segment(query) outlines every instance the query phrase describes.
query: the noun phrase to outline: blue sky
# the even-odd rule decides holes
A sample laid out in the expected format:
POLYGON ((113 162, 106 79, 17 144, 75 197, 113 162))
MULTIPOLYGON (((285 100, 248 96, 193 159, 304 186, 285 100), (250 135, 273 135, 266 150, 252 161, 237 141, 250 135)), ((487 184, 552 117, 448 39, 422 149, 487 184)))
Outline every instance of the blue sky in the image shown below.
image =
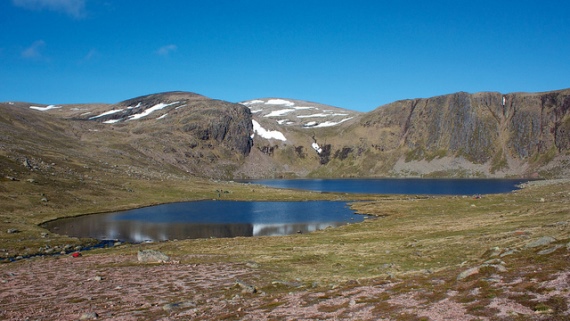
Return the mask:
POLYGON ((184 1, 128 0, 1 0, 0 5, 0 101, 22 101, 50 104, 99 102, 114 103, 141 95, 176 90, 195 92, 213 98, 235 102, 257 98, 274 97, 302 99, 365 112, 400 99, 421 98, 462 91, 536 92, 570 88, 570 1, 461 1, 265 0, 188 0, 184 1))

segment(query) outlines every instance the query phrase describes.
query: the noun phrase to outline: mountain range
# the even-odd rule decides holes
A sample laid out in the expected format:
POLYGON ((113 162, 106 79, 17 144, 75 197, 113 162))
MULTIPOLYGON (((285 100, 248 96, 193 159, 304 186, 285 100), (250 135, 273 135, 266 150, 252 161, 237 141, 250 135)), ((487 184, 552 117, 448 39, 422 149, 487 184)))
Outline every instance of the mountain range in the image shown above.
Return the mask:
POLYGON ((53 176, 84 178, 95 170, 111 175, 156 179, 192 176, 219 179, 332 177, 566 177, 570 176, 570 89, 538 93, 512 93, 484 92, 471 94, 462 92, 428 98, 400 100, 364 113, 307 101, 277 97, 257 98, 237 103, 213 99, 190 92, 166 92, 133 98, 114 104, 85 104, 51 105, 22 102, 0 102, 0 176, 12 177, 24 167, 53 176))

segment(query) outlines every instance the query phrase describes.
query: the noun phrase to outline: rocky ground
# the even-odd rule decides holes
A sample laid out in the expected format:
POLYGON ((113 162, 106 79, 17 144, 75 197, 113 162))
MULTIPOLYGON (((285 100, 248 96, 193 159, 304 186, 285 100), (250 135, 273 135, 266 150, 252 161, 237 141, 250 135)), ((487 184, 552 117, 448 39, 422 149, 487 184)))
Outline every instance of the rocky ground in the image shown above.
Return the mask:
MULTIPOLYGON (((186 240, 136 245, 123 244, 111 248, 85 251, 76 257, 71 253, 39 256, 0 263, 0 320, 332 320, 570 320, 570 253, 569 180, 534 181, 516 193, 484 196, 481 200, 465 197, 403 198, 397 197, 381 198, 373 202, 358 202, 358 212, 379 216, 365 222, 313 233, 273 238, 253 238, 186 240), (137 252, 142 249, 159 250, 171 257, 160 263, 141 262, 137 252)), ((71 240, 55 235, 40 236, 40 228, 30 223, 16 225, 6 222, 1 234, 4 248, 9 244, 22 244, 33 250, 41 244, 58 244, 71 240), (8 233, 14 227, 21 231, 8 233)), ((279 199, 288 199, 283 192, 260 190, 256 194, 265 193, 279 199)), ((234 196, 241 197, 238 184, 225 183, 224 188, 235 190, 234 196)), ((21 220, 25 218, 13 214, 3 219, 21 220)))
POLYGON ((39 257, 0 266, 0 319, 7 320, 219 320, 481 320, 570 320, 570 293, 568 285, 570 281, 570 241, 545 238, 529 241, 524 248, 508 251, 493 247, 482 258, 482 264, 441 271, 348 281, 306 283, 294 280, 278 280, 275 273, 254 262, 222 263, 192 263, 198 257, 190 255, 170 258, 167 262, 157 263, 141 262, 134 247, 129 248, 121 255, 101 251, 78 256, 39 257))

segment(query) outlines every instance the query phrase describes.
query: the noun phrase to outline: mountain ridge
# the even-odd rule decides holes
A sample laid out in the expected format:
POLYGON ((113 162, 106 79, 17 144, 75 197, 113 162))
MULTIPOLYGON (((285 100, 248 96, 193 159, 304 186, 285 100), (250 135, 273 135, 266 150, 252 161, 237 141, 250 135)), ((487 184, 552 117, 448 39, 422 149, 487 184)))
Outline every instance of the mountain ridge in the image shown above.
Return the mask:
POLYGON ((91 158, 94 150, 102 158, 114 159, 116 154, 128 154, 130 159, 146 158, 147 172, 162 173, 166 167, 172 173, 224 179, 287 177, 381 177, 385 176, 408 177, 555 177, 568 176, 570 139, 570 88, 540 93, 513 93, 483 92, 471 94, 462 92, 425 98, 399 100, 364 113, 308 101, 273 97, 260 98, 234 103, 209 98, 195 93, 176 91, 139 96, 114 104, 89 104, 51 105, 7 102, 0 105, 8 114, 0 120, 7 124, 3 146, 16 145, 9 118, 32 119, 34 123, 41 122, 38 115, 45 115, 49 126, 36 132, 48 146, 50 130, 66 133, 85 146, 86 151, 77 157, 91 158))

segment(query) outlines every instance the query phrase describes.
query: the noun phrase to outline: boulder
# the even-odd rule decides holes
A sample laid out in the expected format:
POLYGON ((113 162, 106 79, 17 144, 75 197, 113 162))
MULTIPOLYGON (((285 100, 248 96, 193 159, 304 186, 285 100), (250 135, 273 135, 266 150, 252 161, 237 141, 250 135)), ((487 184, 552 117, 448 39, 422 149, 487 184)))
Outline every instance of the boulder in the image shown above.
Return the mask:
POLYGON ((88 313, 84 313, 80 316, 80 320, 95 320, 99 318, 99 315, 97 313, 93 312, 86 312, 88 313))
POLYGON ((194 308, 196 307, 196 303, 195 303, 191 301, 186 301, 184 302, 169 303, 164 305, 163 305, 162 309, 165 311, 170 313, 176 310, 194 308))
POLYGON ((459 281, 468 278, 468 277, 479 273, 480 267, 478 266, 466 270, 460 273, 457 277, 458 282, 459 281))
POLYGON ((525 245, 525 248, 533 248, 547 245, 551 243, 556 241, 556 239, 552 237, 548 236, 544 236, 540 238, 525 245))
POLYGON ((236 280, 236 286, 242 288, 242 293, 251 293, 249 294, 257 293, 257 288, 254 286, 246 283, 240 280, 236 280))
POLYGON ((555 245, 555 246, 548 248, 542 250, 537 253, 539 255, 545 255, 550 254, 554 252, 560 248, 564 246, 562 245, 555 245))
POLYGON ((137 257, 139 262, 144 263, 161 263, 168 262, 170 261, 170 257, 159 251, 153 250, 139 250, 138 253, 137 257))

